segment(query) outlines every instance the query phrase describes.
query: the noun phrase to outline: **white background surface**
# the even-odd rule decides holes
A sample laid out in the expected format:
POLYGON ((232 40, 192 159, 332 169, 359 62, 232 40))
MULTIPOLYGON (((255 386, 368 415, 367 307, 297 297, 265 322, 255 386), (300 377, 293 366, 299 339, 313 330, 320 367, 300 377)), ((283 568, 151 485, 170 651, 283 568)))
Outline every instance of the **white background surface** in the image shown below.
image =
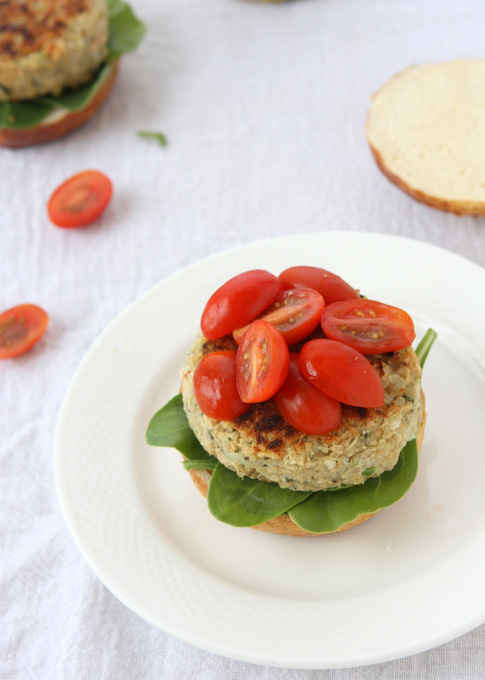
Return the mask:
MULTIPOLYGON (((160 279, 205 256, 264 237, 313 231, 359 230, 402 235, 436 244, 485 266, 485 220, 449 216, 411 201, 377 172, 362 131, 371 94, 394 73, 413 63, 483 55, 483 3, 479 1, 300 0, 273 6, 241 0, 139 0, 132 5, 147 24, 148 33, 139 50, 123 59, 119 80, 106 105, 88 125, 67 138, 45 146, 21 150, 0 149, 1 260, 0 305, 2 309, 27 301, 42 305, 52 317, 44 339, 25 357, 0 363, 1 543, 1 677, 46 679, 259 678, 336 678, 480 678, 485 664, 485 630, 483 626, 436 649, 379 666, 330 671, 287 670, 256 666, 200 651, 156 629, 133 614, 100 584, 75 546, 62 517, 55 492, 52 455, 57 415, 75 369, 97 336, 124 308, 160 279), (61 231, 47 222, 45 206, 51 191, 68 176, 87 167, 102 170, 112 178, 116 192, 108 210, 98 223, 87 230, 61 231), (167 149, 135 135, 141 129, 163 131, 169 139, 167 149)), ((410 267, 426 267, 426 262, 411 262, 410 267)))

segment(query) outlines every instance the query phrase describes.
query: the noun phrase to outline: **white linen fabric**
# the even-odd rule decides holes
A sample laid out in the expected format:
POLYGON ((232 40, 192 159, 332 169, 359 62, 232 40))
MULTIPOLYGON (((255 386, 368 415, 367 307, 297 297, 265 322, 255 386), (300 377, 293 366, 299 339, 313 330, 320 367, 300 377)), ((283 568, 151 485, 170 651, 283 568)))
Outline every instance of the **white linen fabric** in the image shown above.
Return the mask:
POLYGON ((59 409, 75 369, 96 337, 124 308, 160 279, 203 257, 259 238, 310 231, 358 230, 401 235, 441 246, 485 267, 485 220, 455 217, 418 204, 389 183, 377 170, 365 141, 364 124, 371 94, 395 73, 414 63, 483 56, 483 2, 479 0, 299 0, 274 4, 237 0, 133 0, 132 6, 147 25, 147 34, 139 49, 123 58, 118 81, 103 109, 81 129, 57 142, 24 149, 0 149, 0 306, 2 310, 27 301, 40 305, 50 314, 49 330, 33 350, 18 359, 0 361, 1 639, 0 677, 4 680, 82 680, 227 679, 231 678, 312 680, 322 678, 341 680, 417 678, 458 680, 485 677, 485 625, 428 652, 379 665, 340 670, 298 670, 264 667, 221 657, 189 646, 147 623, 120 603, 95 577, 71 538, 57 501, 53 469, 53 441, 59 409), (70 175, 91 167, 105 172, 114 182, 114 200, 98 222, 85 230, 62 230, 51 225, 46 214, 46 203, 53 189, 70 175), (165 133, 167 148, 136 135, 141 129, 165 133))

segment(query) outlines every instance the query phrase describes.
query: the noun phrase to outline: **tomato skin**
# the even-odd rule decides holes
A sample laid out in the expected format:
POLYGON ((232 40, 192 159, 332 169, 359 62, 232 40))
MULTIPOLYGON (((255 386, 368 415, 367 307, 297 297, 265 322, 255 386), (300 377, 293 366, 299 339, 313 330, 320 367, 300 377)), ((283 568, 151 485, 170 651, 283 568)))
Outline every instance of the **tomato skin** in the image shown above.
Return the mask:
POLYGON ((367 408, 374 407, 381 407, 384 403, 384 390, 379 375, 367 358, 354 348, 337 341, 326 339, 318 339, 310 341, 303 346, 298 362, 298 366, 303 376, 318 388, 342 402, 350 405, 367 408))
POLYGON ((250 270, 237 275, 226 282, 211 295, 203 311, 201 319, 201 331, 207 339, 215 339, 223 336, 247 324, 254 319, 274 301, 280 291, 280 284, 278 278, 266 270, 250 270))
POLYGON ((57 226, 63 228, 76 228, 88 226, 100 216, 107 207, 111 199, 113 191, 111 180, 101 172, 94 170, 87 170, 76 174, 68 179, 55 190, 49 199, 47 209, 50 220, 57 226))
POLYGON ((411 345, 416 336, 412 319, 404 310, 372 300, 360 299, 337 302, 325 308, 322 313, 321 323, 323 331, 327 337, 344 343, 358 350, 364 354, 375 354, 400 350, 411 345))
MULTIPOLYGON (((262 313, 259 318, 263 319, 279 330, 289 345, 295 344, 309 335, 319 325, 324 304, 323 298, 316 290, 299 288, 281 291, 271 306, 262 313)), ((233 336, 236 342, 240 341, 247 327, 246 326, 233 332, 233 336)))
POLYGON ((41 308, 32 304, 24 304, 12 308, 3 312, 0 316, 0 359, 13 358, 18 356, 26 352, 41 338, 45 331, 49 320, 47 313, 41 308))
POLYGON ((202 412, 209 417, 219 421, 233 420, 245 412, 250 407, 240 399, 236 383, 236 350, 210 353, 204 356, 199 363, 194 373, 193 382, 196 399, 202 412))
POLYGON ((303 376, 298 367, 299 354, 290 352, 290 363, 288 375, 282 386, 274 396, 273 400, 281 414, 289 424, 299 431, 311 435, 322 435, 336 429, 341 422, 342 410, 340 402, 316 387, 303 376))
POLYGON ((243 403, 255 403, 264 401, 272 397, 282 385, 288 374, 290 360, 288 347, 281 333, 264 320, 255 320, 249 326, 242 338, 237 351, 236 368, 236 376, 238 391, 243 403))
POLYGON ((284 270, 279 276, 280 281, 285 288, 312 288, 318 291, 322 296, 326 306, 340 300, 359 298, 359 293, 349 284, 340 277, 322 268, 310 266, 296 266, 284 270))

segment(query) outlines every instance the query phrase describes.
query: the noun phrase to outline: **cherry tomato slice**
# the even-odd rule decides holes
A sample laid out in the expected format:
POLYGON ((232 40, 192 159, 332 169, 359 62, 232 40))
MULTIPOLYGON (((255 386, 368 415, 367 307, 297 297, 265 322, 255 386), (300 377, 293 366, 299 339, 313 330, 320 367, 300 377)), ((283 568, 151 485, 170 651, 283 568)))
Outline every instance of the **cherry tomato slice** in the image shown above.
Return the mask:
POLYGON ((280 281, 285 288, 312 288, 318 291, 322 296, 326 305, 341 300, 359 298, 359 293, 349 284, 340 277, 322 268, 310 266, 296 266, 284 270, 279 276, 280 281))
MULTIPOLYGON (((305 338, 318 326, 324 306, 323 298, 316 290, 300 288, 299 289, 285 290, 281 292, 273 303, 259 318, 263 319, 279 330, 285 339, 288 345, 294 344, 305 338)), ((246 326, 233 332, 234 339, 239 342, 248 326, 246 326)))
POLYGON ((41 337, 45 331, 48 323, 49 318, 46 312, 38 306, 31 304, 23 304, 5 311, 0 316, 0 359, 11 358, 16 357, 28 351, 41 337))
POLYGON ((219 421, 233 420, 245 412, 249 408, 249 404, 242 402, 237 391, 236 376, 236 350, 215 352, 205 355, 199 363, 194 373, 193 382, 196 399, 202 412, 209 417, 219 421))
POLYGON ((340 423, 342 415, 341 403, 316 387, 302 376, 298 367, 298 353, 290 353, 290 365, 288 375, 283 385, 273 397, 273 400, 276 404, 281 414, 289 424, 299 431, 311 435, 323 435, 337 428, 340 423))
POLYGON ((48 215, 50 219, 56 226, 64 228, 73 228, 84 227, 90 224, 100 216, 109 204, 112 196, 112 184, 109 178, 100 172, 93 170, 88 170, 79 173, 69 178, 54 191, 48 203, 48 215))
POLYGON ((384 391, 378 373, 366 357, 354 348, 337 341, 326 339, 314 339, 303 345, 298 362, 299 369, 304 377, 321 390, 342 402, 351 405, 361 407, 378 407, 384 404, 384 391))
POLYGON ((211 295, 203 311, 201 321, 201 331, 207 339, 214 339, 223 336, 247 324, 254 319, 274 301, 281 289, 278 278, 266 270, 251 270, 235 276, 224 284, 211 295))
POLYGON ((289 352, 288 347, 281 333, 263 319, 252 322, 242 337, 237 353, 236 366, 236 376, 238 391, 243 403, 253 403, 265 401, 274 395, 282 385, 288 373, 289 367, 289 352))
POLYGON ((411 345, 416 335, 411 317, 404 310, 382 303, 365 299, 336 302, 323 310, 321 322, 322 328, 326 336, 332 339, 340 341, 358 350, 364 354, 373 354, 400 350, 411 345))

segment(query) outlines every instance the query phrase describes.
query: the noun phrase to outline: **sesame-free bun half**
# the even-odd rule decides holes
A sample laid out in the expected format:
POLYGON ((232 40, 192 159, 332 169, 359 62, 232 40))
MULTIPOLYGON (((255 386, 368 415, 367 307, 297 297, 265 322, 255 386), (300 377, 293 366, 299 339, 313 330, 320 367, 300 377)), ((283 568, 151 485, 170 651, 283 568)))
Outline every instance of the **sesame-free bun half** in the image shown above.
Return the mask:
MULTIPOLYGON (((305 531, 293 522, 287 514, 285 514, 250 528, 271 533, 298 537, 309 536, 316 536, 327 535, 305 531)), ((197 470, 193 469, 189 471, 192 480, 196 487, 203 496, 207 498, 208 487, 210 480, 211 472, 204 470, 197 470)), ((360 524, 374 516, 377 512, 360 515, 350 522, 342 526, 334 532, 327 533, 338 533, 352 528, 360 524)), ((416 437, 418 451, 420 450, 423 439, 426 415, 423 405, 423 411, 421 420, 416 437)), ((424 405, 424 395, 422 395, 423 403, 424 405)))
POLYGON ((485 150, 485 59, 460 59, 446 62, 413 66, 393 76, 372 98, 365 129, 367 140, 378 167, 387 178, 412 198, 436 209, 460 215, 485 216, 485 182, 483 176, 483 157, 485 150))
POLYGON ((0 129, 0 145, 5 147, 16 148, 49 142, 66 135, 88 122, 105 101, 112 89, 118 72, 119 58, 113 63, 109 74, 88 104, 83 108, 77 111, 70 111, 66 109, 54 109, 52 113, 40 123, 34 126, 26 128, 6 128, 0 129))

